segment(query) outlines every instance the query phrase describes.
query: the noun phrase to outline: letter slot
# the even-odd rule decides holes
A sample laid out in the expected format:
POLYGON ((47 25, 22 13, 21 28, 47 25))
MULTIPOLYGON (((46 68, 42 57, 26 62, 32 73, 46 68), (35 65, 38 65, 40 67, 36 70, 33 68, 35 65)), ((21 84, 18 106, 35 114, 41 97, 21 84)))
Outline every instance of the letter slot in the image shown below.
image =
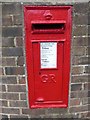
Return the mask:
POLYGON ((65 23, 33 23, 32 26, 32 33, 64 33, 65 29, 65 23))

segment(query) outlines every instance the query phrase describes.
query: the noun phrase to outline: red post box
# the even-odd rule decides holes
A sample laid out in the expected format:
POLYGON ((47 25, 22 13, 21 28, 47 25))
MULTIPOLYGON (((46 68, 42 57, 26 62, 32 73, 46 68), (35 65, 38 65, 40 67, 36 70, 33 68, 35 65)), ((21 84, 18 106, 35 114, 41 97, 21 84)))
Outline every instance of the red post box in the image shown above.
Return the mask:
POLYGON ((71 27, 71 6, 24 6, 24 14, 25 24, 26 44, 26 61, 27 65, 28 85, 28 92, 30 107, 33 108, 53 107, 67 107, 68 105, 68 97, 69 85, 70 65, 70 47, 71 27))

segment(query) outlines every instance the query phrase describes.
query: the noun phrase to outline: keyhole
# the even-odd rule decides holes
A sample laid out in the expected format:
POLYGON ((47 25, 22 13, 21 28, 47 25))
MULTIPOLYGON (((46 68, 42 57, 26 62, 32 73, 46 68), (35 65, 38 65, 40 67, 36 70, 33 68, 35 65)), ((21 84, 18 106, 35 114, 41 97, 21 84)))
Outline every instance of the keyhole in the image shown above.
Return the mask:
POLYGON ((41 75, 41 72, 39 70, 39 75, 41 75))

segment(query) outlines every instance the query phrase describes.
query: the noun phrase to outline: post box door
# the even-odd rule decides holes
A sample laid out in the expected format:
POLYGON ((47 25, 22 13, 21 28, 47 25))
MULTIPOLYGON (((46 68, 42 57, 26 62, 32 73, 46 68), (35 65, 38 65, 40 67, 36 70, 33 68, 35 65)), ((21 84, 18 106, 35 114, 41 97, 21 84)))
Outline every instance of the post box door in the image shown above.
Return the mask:
POLYGON ((63 83, 62 79, 63 65, 63 42, 32 42, 33 56, 34 73, 34 80, 35 90, 34 94, 35 92, 34 98, 35 96, 34 100, 35 98, 35 103, 43 104, 48 103, 53 103, 62 102, 62 81, 63 83))

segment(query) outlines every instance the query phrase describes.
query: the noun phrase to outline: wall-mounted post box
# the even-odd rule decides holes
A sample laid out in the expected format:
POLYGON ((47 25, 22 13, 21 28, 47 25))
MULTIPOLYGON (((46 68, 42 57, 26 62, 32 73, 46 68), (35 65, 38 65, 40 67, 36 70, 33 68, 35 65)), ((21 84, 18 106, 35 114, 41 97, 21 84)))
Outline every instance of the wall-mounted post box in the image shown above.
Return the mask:
POLYGON ((67 107, 68 105, 68 98, 69 84, 70 64, 70 46, 71 26, 71 6, 25 6, 24 9, 25 28, 26 40, 26 61, 27 65, 28 85, 28 93, 30 106, 31 108, 54 107, 67 107))

